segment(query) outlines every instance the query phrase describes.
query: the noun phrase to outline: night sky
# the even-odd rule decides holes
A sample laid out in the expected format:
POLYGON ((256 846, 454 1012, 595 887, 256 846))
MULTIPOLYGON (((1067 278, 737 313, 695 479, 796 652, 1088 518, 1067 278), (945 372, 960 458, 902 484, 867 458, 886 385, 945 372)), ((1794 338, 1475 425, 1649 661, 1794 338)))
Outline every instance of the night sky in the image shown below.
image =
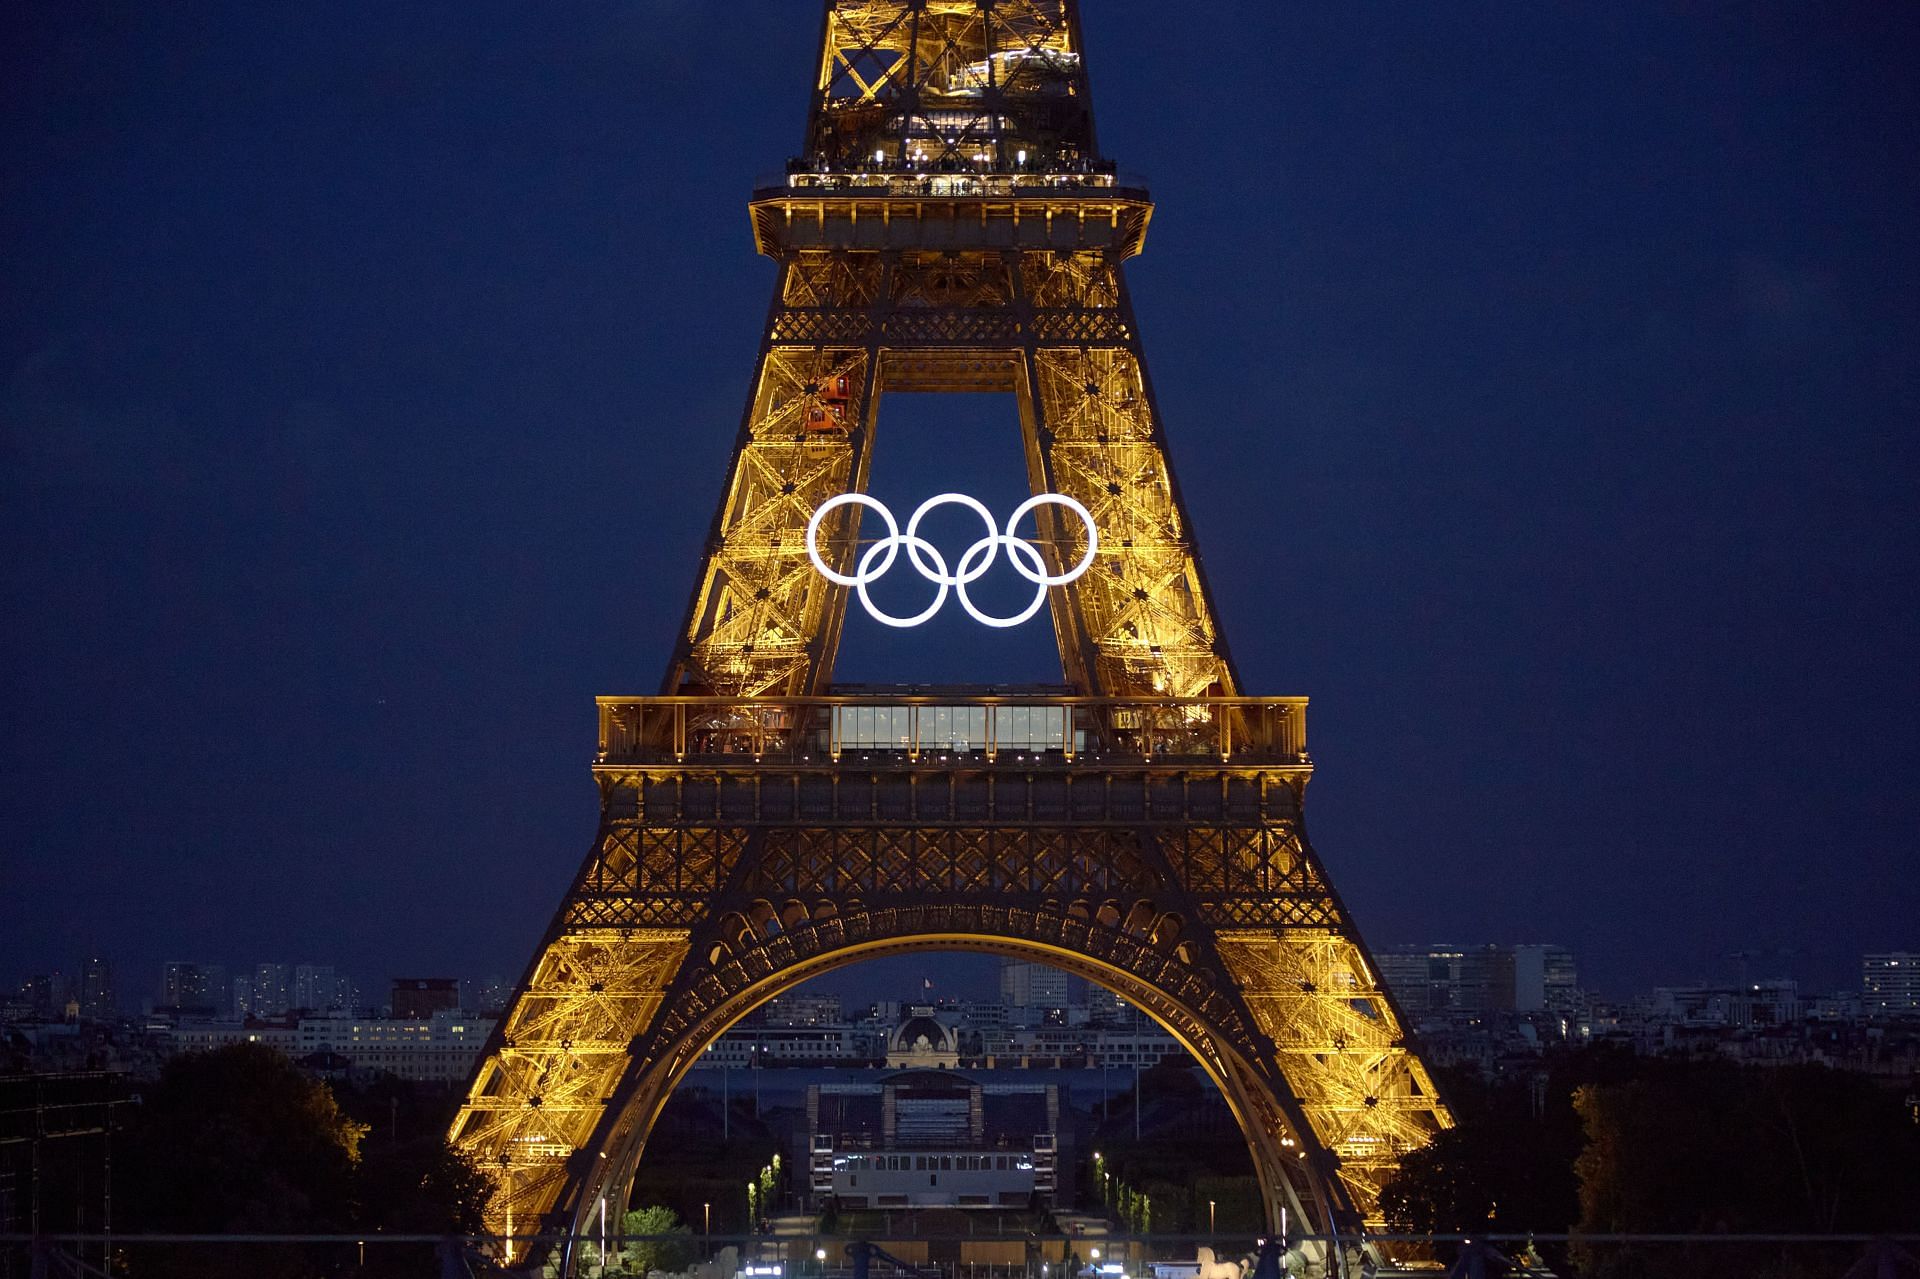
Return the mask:
MULTIPOLYGON (((1151 180, 1160 211, 1130 278, 1181 483, 1247 691, 1312 696, 1313 839, 1369 941, 1563 941, 1602 992, 1736 972, 1730 951, 1787 948, 1752 967, 1854 985, 1861 950, 1920 946, 1920 643, 1916 642, 1920 6, 1902 3, 1084 3, 1102 145, 1151 180)), ((657 690, 735 437, 774 268, 751 252, 746 195, 799 147, 819 18, 802 0, 305 5, 23 0, 0 15, 0 978, 110 954, 137 998, 164 959, 331 961, 369 981, 397 972, 518 973, 593 837, 593 695, 657 690)), ((1005 504, 1024 484, 1011 399, 893 396, 883 405, 873 489, 900 509, 950 486, 1005 504)), ((953 610, 907 643, 851 618, 841 678, 1058 680, 1045 624, 989 637, 953 610)))

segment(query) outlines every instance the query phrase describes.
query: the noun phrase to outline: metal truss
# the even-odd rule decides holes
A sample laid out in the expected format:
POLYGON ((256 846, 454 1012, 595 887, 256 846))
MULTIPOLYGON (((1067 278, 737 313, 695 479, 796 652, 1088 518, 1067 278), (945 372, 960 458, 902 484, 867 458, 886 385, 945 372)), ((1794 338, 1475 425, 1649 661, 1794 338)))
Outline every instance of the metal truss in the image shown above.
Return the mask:
MULTIPOLYGON (((660 1106, 708 1043, 761 1002, 831 968, 898 950, 950 948, 1038 958, 1114 989, 1174 1033, 1218 1084, 1246 1135, 1271 1218, 1288 1209, 1329 1234, 1377 1223, 1379 1192, 1400 1158, 1451 1122, 1302 829, 1301 802, 1309 774, 1303 700, 1241 697, 1170 462, 1122 267, 1143 245, 1152 202, 1097 152, 1073 0, 829 0, 806 151, 749 202, 755 243, 780 268, 737 445, 661 697, 600 700, 601 830, 489 1049, 452 1131, 456 1143, 501 1175, 491 1228, 578 1229, 597 1198, 628 1185, 660 1106), (826 499, 866 488, 880 400, 887 390, 1013 392, 1032 489, 1069 494, 1092 512, 1100 542, 1091 571, 1050 595, 1068 697, 976 697, 980 737, 954 749, 923 739, 921 724, 968 694, 834 694, 831 679, 847 598, 805 556, 807 522, 826 499), (897 738, 849 744, 840 728, 847 705, 886 703, 897 738), (1045 744, 999 735, 993 725, 1042 703, 1063 731, 1045 744)), ((1083 531, 1041 507, 1034 543, 1053 571, 1081 556, 1083 531)), ((822 522, 822 553, 849 569, 861 553, 857 506, 822 522)))
POLYGON ((831 968, 895 949, 942 947, 1039 958, 1117 990, 1173 1032, 1213 1076, 1245 1130, 1268 1201, 1333 1230, 1378 1225, 1378 1193, 1400 1157, 1450 1122, 1303 831, 1299 803, 1310 769, 1302 751, 1292 762, 1234 767, 1126 760, 1088 751, 1074 758, 971 760, 965 768, 900 752, 888 760, 658 764, 602 762, 603 827, 455 1131, 459 1142, 508 1176, 500 1213, 576 1215, 631 1175, 658 1107, 712 1039, 759 1003, 831 968))
POLYGON ((452 1140, 496 1176, 497 1192, 490 1212, 501 1234, 533 1227, 564 1190, 571 1155, 587 1146, 608 1097, 627 1068, 630 1044, 653 1020, 666 987, 687 951, 685 930, 565 928, 548 936, 475 1078, 451 1133, 452 1140))
POLYGON ((916 163, 935 171, 982 164, 1042 170, 1084 162, 1092 156, 1092 122, 1071 7, 1062 0, 1002 0, 987 6, 968 0, 839 0, 829 6, 819 75, 808 135, 808 159, 819 166, 856 166, 883 162, 916 163))
MULTIPOLYGON (((804 552, 804 531, 814 509, 832 495, 863 489, 879 395, 884 389, 1013 390, 1017 397, 1034 488, 1066 493, 1091 510, 1102 535, 1094 572, 1055 593, 1054 620, 1064 668, 1075 685, 1107 693, 1186 697, 1233 692, 1233 679, 1170 466, 1118 264, 1105 250, 812 250, 787 255, 726 497, 714 528, 669 691, 776 696, 822 691, 827 685, 846 594, 813 572, 804 552)), ((1055 560, 1073 562, 1085 547, 1073 521, 1055 526, 1046 507, 1039 533, 1055 560)), ((844 564, 857 554, 858 511, 851 508, 827 522, 828 543, 844 564)))

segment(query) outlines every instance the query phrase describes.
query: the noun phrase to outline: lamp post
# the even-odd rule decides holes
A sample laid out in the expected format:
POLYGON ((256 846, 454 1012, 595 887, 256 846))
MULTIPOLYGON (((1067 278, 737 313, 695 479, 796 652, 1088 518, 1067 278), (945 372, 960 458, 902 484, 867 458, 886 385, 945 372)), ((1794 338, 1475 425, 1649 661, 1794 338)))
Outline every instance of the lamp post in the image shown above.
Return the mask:
POLYGON ((1215 1220, 1215 1213, 1216 1205, 1214 1200, 1209 1199, 1208 1203, 1209 1209, 1209 1234, 1216 1233, 1215 1220))

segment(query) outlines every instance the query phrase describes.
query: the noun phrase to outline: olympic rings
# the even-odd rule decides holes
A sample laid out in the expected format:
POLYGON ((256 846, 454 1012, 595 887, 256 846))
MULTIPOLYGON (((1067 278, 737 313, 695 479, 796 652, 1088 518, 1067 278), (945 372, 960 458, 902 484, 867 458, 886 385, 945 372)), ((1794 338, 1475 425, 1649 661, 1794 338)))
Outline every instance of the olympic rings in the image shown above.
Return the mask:
POLYGON ((1018 507, 1000 528, 986 507, 974 497, 950 492, 927 499, 913 512, 903 533, 890 510, 881 502, 858 492, 836 495, 820 505, 809 520, 805 537, 805 548, 814 568, 831 582, 854 588, 868 614, 880 623, 897 628, 915 627, 932 618, 944 606, 950 590, 957 593, 962 607, 975 621, 993 628, 1010 628, 1030 620, 1044 604, 1048 587, 1068 584, 1083 575, 1092 564, 1099 543, 1092 515, 1076 499, 1057 493, 1036 494, 1018 507), (825 562, 818 550, 818 528, 827 514, 847 504, 872 508, 882 520, 888 533, 861 553, 853 575, 840 574, 825 562), (1081 520, 1086 530, 1086 548, 1078 563, 1062 574, 1049 574, 1039 548, 1014 532, 1022 517, 1044 505, 1064 506, 1081 520), (891 615, 874 605, 867 587, 890 570, 903 546, 914 569, 939 588, 931 606, 908 618, 891 615), (971 601, 966 588, 991 570, 1004 544, 1012 568, 1037 587, 1033 600, 1014 617, 1000 617, 983 612, 971 601), (980 517, 987 534, 962 553, 953 572, 939 549, 918 533, 922 520, 931 512, 946 505, 961 505, 980 517))

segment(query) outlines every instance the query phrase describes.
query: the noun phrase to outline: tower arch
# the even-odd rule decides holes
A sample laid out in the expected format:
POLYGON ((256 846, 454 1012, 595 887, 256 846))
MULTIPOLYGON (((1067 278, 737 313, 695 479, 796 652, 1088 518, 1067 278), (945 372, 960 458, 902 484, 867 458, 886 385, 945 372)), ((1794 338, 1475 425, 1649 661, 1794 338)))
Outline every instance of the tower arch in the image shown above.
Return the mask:
MULTIPOLYGON (((903 924, 896 933, 839 943, 749 982, 685 1027, 673 1043, 630 1074, 621 1094, 610 1107, 601 1147, 582 1163, 602 1174, 582 1187, 570 1227, 574 1234, 586 1232, 593 1207, 603 1195, 616 1202, 634 1178, 650 1132, 670 1096, 713 1042, 755 1009, 821 976, 883 956, 934 951, 965 952, 1045 963, 1106 988, 1136 1006, 1177 1041, 1220 1092, 1246 1140, 1267 1218, 1277 1226, 1283 1207, 1295 1223, 1324 1223, 1328 1234, 1345 1227, 1344 1217, 1326 1208, 1342 1198, 1323 1161, 1314 1162, 1272 1086, 1232 1042, 1231 1032, 1166 984, 1117 966, 1112 957, 1120 939, 1111 937, 1083 950, 1064 937, 1047 940, 981 931, 921 932, 918 924, 903 924), (1093 949, 1104 950, 1110 958, 1095 958, 1093 949)), ((983 928, 991 922, 973 911, 949 912, 938 926, 983 928)))

